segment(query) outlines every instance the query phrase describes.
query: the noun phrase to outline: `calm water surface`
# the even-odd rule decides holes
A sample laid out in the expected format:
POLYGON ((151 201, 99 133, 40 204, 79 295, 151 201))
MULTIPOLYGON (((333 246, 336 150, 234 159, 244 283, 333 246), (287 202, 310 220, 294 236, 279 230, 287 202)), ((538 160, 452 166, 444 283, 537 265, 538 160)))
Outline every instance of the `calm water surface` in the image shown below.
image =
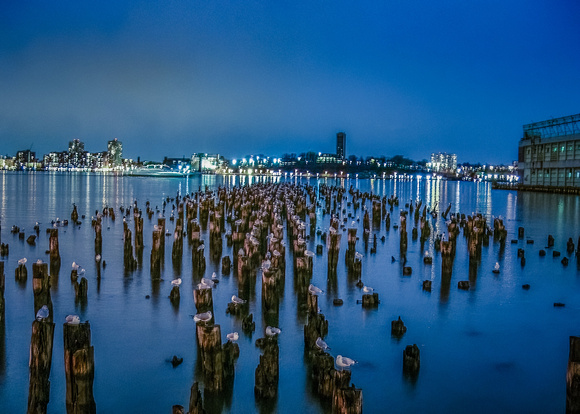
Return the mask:
MULTIPOLYGON (((539 257, 538 251, 545 247, 548 233, 555 237, 555 249, 566 255, 566 240, 580 236, 580 197, 492 190, 488 184, 436 181, 405 182, 373 180, 352 180, 338 183, 383 195, 397 194, 402 204, 392 212, 392 224, 396 224, 406 201, 420 199, 443 210, 451 203, 453 212, 480 212, 491 221, 492 216, 502 216, 509 235, 504 250, 492 242, 484 248, 476 274, 469 274, 467 249, 462 235, 459 239, 450 287, 441 284, 441 257, 433 249, 433 237, 423 246, 411 239, 409 222, 408 264, 414 269, 411 277, 404 277, 399 259, 399 238, 396 230, 377 229, 378 243, 376 256, 368 253, 361 238, 356 247, 363 255, 362 280, 380 294, 381 303, 376 310, 363 310, 356 302, 363 294, 347 276, 344 264, 347 233, 343 233, 336 285, 327 283, 326 253, 315 258, 313 283, 327 291, 318 304, 329 322, 328 342, 333 355, 341 354, 360 361, 352 370, 352 382, 363 390, 364 412, 563 412, 565 405, 565 381, 569 336, 580 334, 580 269, 574 256, 565 268, 559 258, 539 257), (416 343, 421 351, 421 368, 416 382, 402 376, 402 352, 406 345, 416 343), (400 315, 409 330, 400 341, 390 337, 390 322, 400 315), (525 227, 525 239, 533 239, 535 244, 510 244, 520 226, 525 227), (432 266, 422 264, 422 254, 426 249, 435 257, 432 266), (457 281, 470 279, 473 287, 468 291, 457 290, 457 281), (524 248, 527 264, 521 268, 516 249, 524 248), (422 291, 422 280, 432 279, 432 292, 422 291), (342 308, 331 305, 336 296, 345 300, 342 308), (498 261, 502 270, 498 276, 490 272, 498 261), (553 308, 553 302, 565 302, 566 308, 553 308), (529 292, 522 289, 524 282, 531 285, 529 292)), ((59 276, 53 278, 52 298, 56 324, 51 375, 50 413, 65 412, 65 387, 62 328, 65 316, 74 312, 91 323, 95 360, 94 391, 98 412, 164 413, 177 403, 187 407, 191 384, 202 379, 197 370, 192 288, 200 281, 192 276, 191 255, 185 242, 181 273, 171 267, 171 238, 167 238, 163 282, 152 284, 148 265, 153 224, 145 216, 143 268, 126 277, 123 273, 123 223, 118 207, 131 205, 135 199, 144 210, 146 201, 161 208, 164 198, 196 191, 202 186, 249 184, 249 178, 208 176, 185 179, 162 179, 90 174, 31 173, 0 173, 0 200, 1 240, 10 244, 10 255, 5 258, 6 290, 6 319, 3 338, 0 334, 0 413, 24 413, 27 407, 29 346, 33 319, 32 264, 38 257, 47 261, 48 236, 45 232, 51 220, 69 218, 74 202, 86 217, 81 226, 60 227, 59 239, 62 264, 59 276), (115 207, 118 219, 103 218, 103 259, 108 263, 98 283, 94 261, 94 233, 89 218, 105 206, 115 207), (74 261, 85 267, 89 284, 88 303, 82 308, 75 305, 69 265, 74 261), (37 220, 42 228, 36 246, 30 246, 9 233, 12 225, 19 225, 29 236, 37 220), (168 299, 171 278, 182 276, 181 303, 176 310, 168 299), (21 257, 28 258, 28 280, 23 286, 14 282, 14 271, 21 257), (184 363, 174 369, 168 361, 174 354, 184 358, 184 363)), ((259 270, 249 308, 256 321, 256 331, 252 337, 241 334, 241 320, 225 314, 229 299, 238 292, 236 277, 221 275, 221 265, 207 260, 206 276, 215 271, 221 280, 213 294, 216 323, 220 324, 224 343, 226 332, 240 331, 240 357, 237 362, 233 392, 203 397, 208 412, 329 412, 329 408, 311 391, 304 356, 303 329, 307 316, 298 307, 293 282, 290 253, 288 248, 284 297, 280 304, 280 378, 277 402, 265 408, 254 403, 254 373, 261 353, 254 343, 266 329, 261 313, 261 279, 259 270)), ((443 219, 433 220, 433 234, 447 231, 443 219)), ((329 226, 329 216, 318 215, 318 224, 323 229, 329 226)), ((321 239, 309 240, 308 249, 313 251, 321 239)), ((224 242, 223 255, 233 255, 224 242)), ((167 220, 168 231, 173 232, 174 223, 167 220)), ((324 181, 303 180, 315 186, 324 181)), ((209 243, 207 231, 201 235, 209 243)))

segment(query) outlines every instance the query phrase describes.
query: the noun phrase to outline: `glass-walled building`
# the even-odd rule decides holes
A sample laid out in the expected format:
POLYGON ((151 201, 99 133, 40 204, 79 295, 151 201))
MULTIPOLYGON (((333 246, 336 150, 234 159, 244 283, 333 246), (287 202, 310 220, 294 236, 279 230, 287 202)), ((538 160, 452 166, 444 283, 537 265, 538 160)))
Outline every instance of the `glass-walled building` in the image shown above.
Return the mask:
POLYGON ((580 114, 534 123, 523 126, 523 136, 519 144, 518 166, 521 174, 521 182, 526 186, 573 187, 580 187, 580 114))

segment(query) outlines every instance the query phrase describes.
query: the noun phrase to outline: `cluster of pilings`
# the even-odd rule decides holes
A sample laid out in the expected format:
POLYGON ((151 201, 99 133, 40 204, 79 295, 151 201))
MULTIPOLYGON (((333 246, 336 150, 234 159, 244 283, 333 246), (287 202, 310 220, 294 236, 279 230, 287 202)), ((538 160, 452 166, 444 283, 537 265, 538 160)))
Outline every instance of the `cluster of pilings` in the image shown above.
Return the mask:
POLYGON ((222 391, 226 385, 226 382, 233 380, 234 374, 234 363, 239 355, 239 348, 237 344, 229 341, 222 346, 220 325, 215 325, 213 305, 212 289, 204 286, 198 286, 193 292, 196 309, 199 315, 203 313, 207 315, 211 312, 211 317, 204 320, 196 321, 196 332, 198 355, 199 355, 198 362, 200 364, 204 379, 205 389, 211 392, 215 392, 222 391))
POLYGON ((311 366, 311 375, 314 391, 323 399, 331 401, 333 413, 362 413, 362 390, 350 385, 351 371, 336 371, 334 363, 334 359, 327 351, 327 347, 322 340, 328 333, 328 322, 318 308, 318 294, 309 293, 307 303, 307 322, 304 328, 305 351, 311 366))

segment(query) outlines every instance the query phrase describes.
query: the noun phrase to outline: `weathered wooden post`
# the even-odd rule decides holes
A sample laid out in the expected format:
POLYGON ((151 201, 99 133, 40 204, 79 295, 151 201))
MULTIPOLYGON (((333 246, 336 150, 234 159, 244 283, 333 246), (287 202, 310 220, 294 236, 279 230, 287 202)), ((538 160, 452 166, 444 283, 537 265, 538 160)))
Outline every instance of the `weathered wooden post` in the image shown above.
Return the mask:
POLYGON ((329 275, 336 275, 338 259, 340 246, 341 234, 337 233, 336 229, 330 226, 327 238, 328 262, 328 271, 329 275))
POLYGON ((91 335, 89 321, 82 323, 72 323, 68 322, 63 324, 64 348, 65 374, 66 378, 66 402, 67 414, 92 414, 96 413, 96 405, 93 394, 94 368, 94 348, 91 344, 91 335))
POLYGON ((38 311, 45 305, 48 307, 49 313, 48 317, 46 318, 49 322, 53 322, 53 307, 50 292, 50 276, 48 270, 48 264, 43 262, 39 259, 36 263, 33 263, 33 280, 32 282, 34 298, 34 315, 36 316, 38 311))
POLYGON ((5 286, 4 262, 5 261, 0 261, 0 324, 4 324, 5 320, 5 300, 4 296, 5 286))
POLYGON ((223 388, 223 355, 221 341, 221 331, 220 326, 205 322, 197 322, 196 327, 196 331, 200 353, 202 370, 204 374, 206 390, 213 391, 221 391, 223 388))
POLYGON ((349 385, 351 375, 350 371, 334 371, 334 381, 332 399, 332 413, 349 414, 362 414, 362 390, 349 385))
POLYGON ((345 264, 349 269, 353 264, 356 251, 357 229, 354 221, 349 228, 347 233, 348 239, 348 245, 345 256, 345 264))
POLYGON ((205 410, 203 408, 203 402, 201 392, 199 389, 199 385, 197 381, 193 383, 190 391, 189 410, 189 414, 205 414, 205 410))
POLYGON ((95 239, 94 244, 95 250, 95 254, 102 254, 102 228, 101 219, 100 215, 96 215, 96 219, 93 220, 93 224, 95 232, 95 239))
POLYGON ((124 265, 125 273, 135 270, 137 266, 137 261, 133 255, 132 238, 132 234, 126 222, 124 222, 124 265))
POLYGON ((570 348, 566 379, 566 413, 571 414, 580 413, 580 337, 574 336, 570 336, 570 348))
POLYGON ((275 397, 277 393, 279 377, 279 348, 276 336, 267 336, 261 340, 263 347, 263 353, 260 357, 260 360, 255 372, 255 383, 254 392, 257 399, 271 399, 275 397))
POLYGON ((52 359, 53 338, 55 325, 52 321, 52 308, 49 315, 50 318, 39 318, 33 321, 30 349, 29 368, 29 389, 27 414, 35 414, 46 413, 50 397, 50 381, 49 381, 52 359))
POLYGON ((152 247, 150 259, 150 263, 151 279, 155 280, 159 279, 161 274, 161 267, 162 255, 161 242, 163 238, 163 234, 161 230, 157 226, 152 233, 152 247))
POLYGON ((179 270, 181 269, 183 250, 183 223, 182 218, 178 218, 176 222, 175 228, 173 236, 172 255, 172 260, 174 268, 179 270))
POLYGON ((400 218, 400 224, 399 228, 400 234, 400 252, 401 258, 405 260, 406 262, 407 243, 406 216, 405 211, 401 211, 400 218))
POLYGON ((405 375, 412 377, 416 377, 418 374, 420 366, 420 352, 418 347, 415 343, 414 345, 408 345, 403 352, 403 371, 405 375))

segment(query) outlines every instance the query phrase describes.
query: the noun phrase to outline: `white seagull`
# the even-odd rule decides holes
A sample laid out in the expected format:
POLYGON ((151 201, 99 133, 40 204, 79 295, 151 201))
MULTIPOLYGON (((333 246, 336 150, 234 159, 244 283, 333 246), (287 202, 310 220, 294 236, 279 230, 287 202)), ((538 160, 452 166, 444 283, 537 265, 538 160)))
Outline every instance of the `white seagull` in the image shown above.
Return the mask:
POLYGON ((173 286, 180 286, 182 282, 181 278, 178 278, 173 280, 172 279, 171 284, 173 286))
POLYGON ((342 355, 338 355, 336 358, 336 363, 339 368, 347 368, 357 363, 358 362, 350 358, 344 357, 342 355))
POLYGON ((43 305, 38 311, 36 315, 36 319, 37 321, 41 321, 49 317, 49 310, 47 306, 48 305, 43 305))
POLYGON ((240 298, 235 295, 232 295, 231 300, 232 303, 237 304, 243 304, 247 302, 247 301, 240 298))
POLYGON ((281 329, 280 329, 276 327, 267 326, 265 332, 266 335, 270 337, 272 337, 281 333, 281 329))
POLYGON ((72 270, 78 270, 80 266, 75 262, 72 262, 72 266, 71 264, 72 270))
POLYGON ((215 282, 210 279, 204 278, 201 279, 201 284, 203 284, 209 286, 210 288, 215 286, 215 282))
POLYGON ((311 294, 316 296, 324 293, 321 289, 317 287, 312 284, 310 284, 308 288, 308 290, 311 294))
POLYGON ((227 333, 226 337, 229 341, 234 342, 238 340, 239 339, 239 335, 238 332, 227 333))
POLYGON ((23 259, 19 259, 18 262, 19 265, 24 265, 27 261, 27 259, 25 258, 21 258, 23 259))
POLYGON ((365 285, 363 288, 363 292, 368 293, 373 293, 374 289, 371 287, 365 285))
POLYGON ((329 350, 330 348, 327 344, 322 338, 318 337, 315 342, 315 345, 320 349, 324 351, 329 350))
POLYGON ((195 314, 193 318, 195 322, 201 322, 199 321, 206 322, 207 322, 211 320, 212 318, 212 313, 211 311, 207 311, 207 312, 195 314))
POLYGON ((70 325, 76 325, 80 324, 80 317, 77 315, 67 315, 65 319, 66 323, 70 325))

